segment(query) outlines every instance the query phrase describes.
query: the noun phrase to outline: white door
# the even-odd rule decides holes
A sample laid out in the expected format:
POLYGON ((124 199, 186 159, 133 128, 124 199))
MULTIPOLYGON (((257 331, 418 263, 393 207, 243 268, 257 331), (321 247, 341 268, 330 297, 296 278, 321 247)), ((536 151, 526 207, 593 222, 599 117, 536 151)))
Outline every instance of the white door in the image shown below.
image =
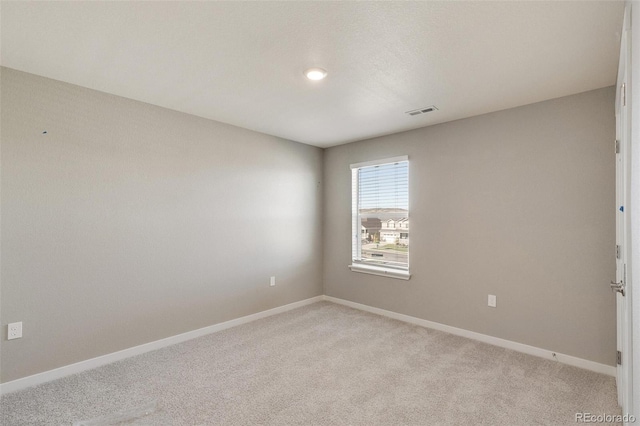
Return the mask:
POLYGON ((630 365, 632 357, 631 350, 631 331, 629 285, 627 281, 627 260, 630 255, 630 226, 628 210, 629 203, 630 141, 630 124, 628 95, 628 70, 630 61, 628 24, 629 14, 626 9, 623 27, 617 85, 616 104, 616 281, 611 283, 612 289, 616 291, 617 321, 617 339, 618 361, 616 374, 619 404, 623 409, 623 414, 631 411, 632 376, 630 365))

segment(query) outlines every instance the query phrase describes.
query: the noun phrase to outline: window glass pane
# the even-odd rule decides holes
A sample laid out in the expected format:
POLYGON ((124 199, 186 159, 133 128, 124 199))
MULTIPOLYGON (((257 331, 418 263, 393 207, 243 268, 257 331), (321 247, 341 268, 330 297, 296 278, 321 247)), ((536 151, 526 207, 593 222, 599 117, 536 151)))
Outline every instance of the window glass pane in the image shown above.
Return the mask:
POLYGON ((354 169, 353 189, 354 203, 354 224, 357 228, 359 240, 354 242, 354 262, 364 263, 403 269, 408 269, 410 228, 409 223, 408 161, 390 163, 363 167, 354 169))

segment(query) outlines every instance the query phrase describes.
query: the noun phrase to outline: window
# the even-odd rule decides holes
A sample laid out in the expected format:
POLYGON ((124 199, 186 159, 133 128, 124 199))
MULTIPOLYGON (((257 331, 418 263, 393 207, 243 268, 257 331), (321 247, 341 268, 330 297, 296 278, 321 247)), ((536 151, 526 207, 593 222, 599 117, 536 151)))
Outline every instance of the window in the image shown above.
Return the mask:
POLYGON ((351 165, 352 173, 352 263, 350 267, 352 271, 368 273, 396 278, 409 279, 409 232, 409 165, 408 156, 404 156, 351 165))

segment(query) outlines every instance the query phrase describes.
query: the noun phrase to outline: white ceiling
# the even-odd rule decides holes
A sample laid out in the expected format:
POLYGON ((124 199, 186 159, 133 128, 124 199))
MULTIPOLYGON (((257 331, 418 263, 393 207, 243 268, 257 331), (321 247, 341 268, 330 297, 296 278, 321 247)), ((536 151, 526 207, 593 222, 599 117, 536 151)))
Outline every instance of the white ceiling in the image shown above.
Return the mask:
POLYGON ((1 2, 1 65, 320 147, 326 147, 531 103, 615 84, 624 2, 513 2, 502 2, 36 2, 1 2), (303 76, 304 69, 315 66, 327 69, 327 79, 314 83, 303 76), (411 117, 404 112, 434 104, 440 111, 411 117))

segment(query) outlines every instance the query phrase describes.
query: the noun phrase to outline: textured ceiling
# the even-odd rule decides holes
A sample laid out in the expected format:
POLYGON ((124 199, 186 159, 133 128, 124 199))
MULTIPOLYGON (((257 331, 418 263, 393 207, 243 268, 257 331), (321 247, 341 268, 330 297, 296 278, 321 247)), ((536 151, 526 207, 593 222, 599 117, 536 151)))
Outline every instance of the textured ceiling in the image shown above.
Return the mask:
POLYGON ((325 147, 503 109, 611 85, 615 83, 624 2, 511 2, 34 2, 1 2, 1 64, 5 66, 309 144, 325 147), (327 79, 314 83, 303 76, 304 69, 315 66, 327 69, 327 79), (411 117, 404 112, 434 104, 440 111, 411 117))

